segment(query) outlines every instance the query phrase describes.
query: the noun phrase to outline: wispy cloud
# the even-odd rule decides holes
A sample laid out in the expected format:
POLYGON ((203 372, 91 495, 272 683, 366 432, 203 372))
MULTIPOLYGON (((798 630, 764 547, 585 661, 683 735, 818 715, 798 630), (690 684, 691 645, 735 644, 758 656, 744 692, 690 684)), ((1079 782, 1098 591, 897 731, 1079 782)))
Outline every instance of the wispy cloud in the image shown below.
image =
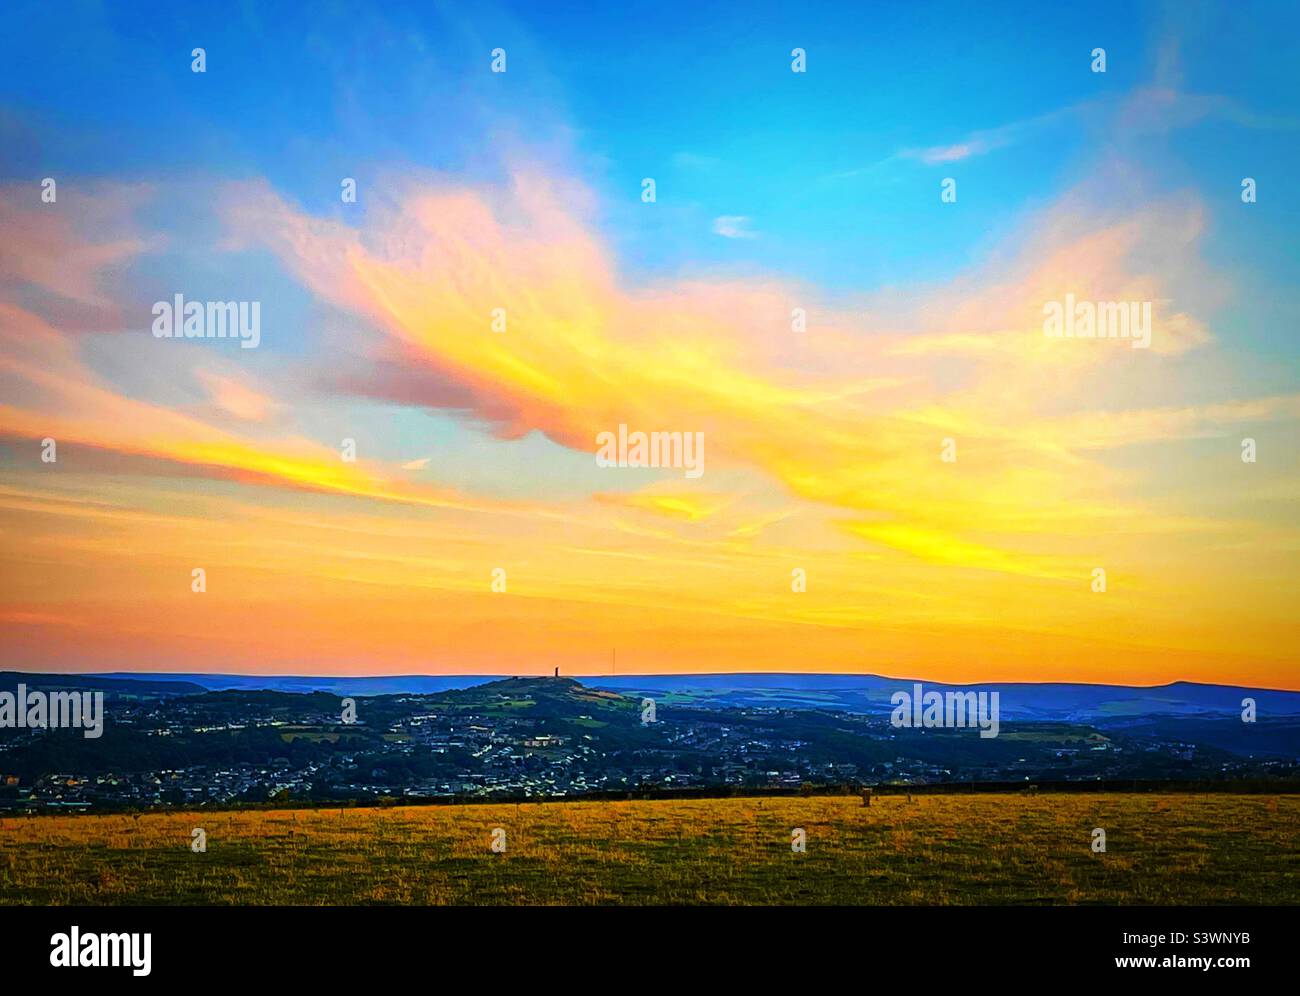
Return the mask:
POLYGON ((1072 120, 1077 120, 1097 106, 1094 102, 1086 102, 993 128, 973 132, 952 144, 904 149, 896 154, 900 159, 917 161, 928 166, 957 162, 984 155, 1019 144, 1072 120))
POLYGON ((751 239, 757 237, 751 229, 752 219, 746 216, 719 216, 714 220, 712 228, 714 233, 728 239, 751 239))

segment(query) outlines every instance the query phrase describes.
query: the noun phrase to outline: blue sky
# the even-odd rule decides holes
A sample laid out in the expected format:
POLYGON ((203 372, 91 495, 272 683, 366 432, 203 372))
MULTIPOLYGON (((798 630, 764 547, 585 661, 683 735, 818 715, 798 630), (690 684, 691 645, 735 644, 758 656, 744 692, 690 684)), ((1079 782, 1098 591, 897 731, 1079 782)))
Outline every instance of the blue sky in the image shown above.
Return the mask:
MULTIPOLYGON (((309 211, 340 217, 339 177, 383 184, 394 169, 426 169, 491 183, 520 155, 577 176, 594 193, 594 223, 628 284, 690 276, 774 274, 850 303, 881 288, 915 295, 971 270, 1052 201, 1081 184, 1108 184, 1103 165, 1114 155, 1126 162, 1123 196, 1135 203, 1190 189, 1207 203, 1205 255, 1244 290, 1215 320, 1252 348, 1253 375, 1282 389, 1295 375, 1294 337, 1278 333, 1299 311, 1297 239, 1300 203, 1288 178, 1300 148, 1299 49, 1294 5, 1265 5, 1249 18, 1222 4, 1097 3, 1080 10, 1053 4, 756 4, 384 4, 381 13, 333 3, 306 11, 296 4, 69 4, 54 25, 46 4, 17 4, 16 30, 0 43, 0 180, 21 181, 48 174, 167 182, 183 193, 142 209, 152 225, 181 234, 136 270, 141 282, 213 296, 233 273, 274 304, 279 322, 300 329, 249 361, 271 370, 280 357, 302 358, 320 307, 265 254, 212 255, 220 231, 205 211, 214 179, 261 178, 309 211), (1116 124, 1127 98, 1154 84, 1224 102, 1224 108, 1170 128, 1130 129, 1116 124), (989 149, 954 162, 925 162, 923 153, 975 140, 989 149), (1242 211, 1237 190, 1243 174, 1257 177, 1262 191, 1258 210, 1242 211), (658 203, 648 212, 638 197, 643 176, 656 178, 658 203), (946 176, 958 182, 958 204, 941 205, 937 189, 946 176), (507 49, 508 73, 487 73, 491 49, 507 49), (186 72, 195 45, 207 50, 208 73, 186 72), (808 73, 790 72, 792 48, 807 50, 808 73), (733 218, 741 239, 715 234, 718 218, 733 218), (1107 72, 1089 71, 1095 46, 1107 50, 1107 72)), ((405 411, 395 416, 410 434, 435 430, 462 453, 456 474, 486 474, 507 491, 521 482, 473 459, 483 448, 549 447, 546 442, 487 444, 453 418, 405 411)))
MULTIPOLYGON (((4 171, 13 179, 34 171, 79 172, 92 160, 103 175, 220 173, 263 176, 310 208, 333 204, 339 175, 363 177, 391 162, 491 176, 500 166, 493 153, 514 144, 567 162, 601 195, 604 229, 629 271, 674 273, 683 266, 761 267, 847 291, 943 277, 967 265, 1030 210, 1087 176, 1101 147, 1118 141, 1109 113, 1124 95, 1155 80, 1164 46, 1176 43, 1182 90, 1228 98, 1259 119, 1291 120, 1285 133, 1212 117, 1175 132, 1126 140, 1156 172, 1147 180, 1155 191, 1188 185, 1232 199, 1240 174, 1258 174, 1268 206, 1244 228, 1233 216, 1215 217, 1217 242, 1226 257, 1261 236, 1279 241, 1300 217, 1286 178, 1297 150, 1295 66, 1299 58, 1294 4, 1262 5, 1246 16, 1225 5, 1100 3, 1073 10, 1057 4, 700 4, 518 5, 385 4, 381 15, 328 4, 308 13, 295 5, 70 4, 53 25, 47 4, 20 4, 1 52, 0 87, 7 113, 4 171), (897 156, 900 152, 948 145, 1000 128, 1017 133, 1014 142, 959 163, 929 165, 897 156), (754 239, 709 237, 718 216, 747 216, 754 239), (939 214, 937 182, 949 174, 959 182, 959 211, 939 214), (636 197, 642 176, 657 178, 661 211, 639 212, 636 197), (177 73, 197 44, 208 52, 207 76, 177 73), (498 44, 509 52, 509 73, 494 76, 481 71, 498 44), (807 74, 789 72, 789 51, 797 45, 809 52, 807 74), (1088 72, 1093 46, 1107 49, 1107 73, 1088 72)), ((1275 277, 1295 276, 1293 250, 1270 256, 1275 277)))

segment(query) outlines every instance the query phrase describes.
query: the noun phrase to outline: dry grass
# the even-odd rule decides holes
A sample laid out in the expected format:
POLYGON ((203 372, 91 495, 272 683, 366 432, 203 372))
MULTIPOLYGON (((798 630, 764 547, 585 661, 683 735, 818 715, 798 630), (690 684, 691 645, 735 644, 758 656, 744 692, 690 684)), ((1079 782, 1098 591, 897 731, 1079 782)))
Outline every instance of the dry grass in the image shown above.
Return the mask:
POLYGON ((373 809, 176 813, 0 819, 0 903, 53 904, 802 904, 1254 904, 1300 902, 1300 859, 1296 852, 1300 796, 1044 794, 878 797, 870 808, 844 797, 562 803, 373 809), (488 846, 495 826, 507 830, 507 853, 494 855, 488 846), (792 854, 789 841, 794 826, 807 830, 807 853, 792 854), (191 831, 197 826, 207 830, 207 854, 190 851, 191 831), (1092 853, 1092 828, 1106 829, 1107 854, 1092 853))

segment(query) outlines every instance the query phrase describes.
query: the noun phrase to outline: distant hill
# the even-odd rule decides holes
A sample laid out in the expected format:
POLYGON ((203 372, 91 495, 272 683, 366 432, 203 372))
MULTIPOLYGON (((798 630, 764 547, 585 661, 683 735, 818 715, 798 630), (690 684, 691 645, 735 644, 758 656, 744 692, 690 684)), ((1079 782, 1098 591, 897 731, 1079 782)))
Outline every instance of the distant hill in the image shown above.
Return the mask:
MULTIPOLYGON (((586 687, 665 699, 665 704, 711 708, 740 707, 822 708, 869 715, 889 714, 891 694, 920 682, 926 689, 998 691, 1002 715, 1008 719, 1078 722, 1121 722, 1141 717, 1227 716, 1240 714, 1242 698, 1253 697, 1261 716, 1300 716, 1300 692, 1181 682, 1152 687, 1066 683, 998 683, 959 685, 865 674, 721 673, 717 674, 595 676, 581 678, 586 687)), ((144 684, 152 694, 193 694, 201 691, 262 690, 302 693, 322 691, 341 696, 369 696, 436 693, 472 688, 505 678, 493 675, 401 675, 366 677, 320 676, 278 676, 178 673, 141 674, 125 672, 85 675, 40 675, 0 671, 0 689, 13 687, 21 679, 31 687, 39 680, 50 687, 92 687, 123 692, 144 684)))
POLYGON ((0 691, 16 692, 18 684, 24 684, 29 691, 101 691, 108 695, 125 695, 174 696, 199 694, 208 690, 201 684, 169 675, 144 675, 140 674, 104 675, 31 673, 12 671, 0 671, 0 691))
POLYGON ((638 694, 669 694, 672 702, 682 705, 820 707, 867 714, 888 714, 893 707, 889 698, 899 690, 910 692, 916 682, 936 691, 963 690, 998 692, 1002 716, 1009 719, 1093 722, 1144 716, 1240 715, 1243 698, 1252 697, 1261 716, 1300 716, 1300 692, 1181 682, 1152 687, 1071 683, 996 683, 955 685, 916 679, 889 678, 875 675, 810 674, 753 674, 655 675, 585 678, 591 686, 638 694))
MULTIPOLYGON (((472 678, 466 687, 367 695, 359 690, 405 679, 347 679, 356 704, 345 703, 338 691, 309 690, 313 679, 293 678, 287 688, 230 687, 223 676, 208 677, 215 689, 169 676, 5 674, 5 681, 34 689, 99 688, 112 698, 102 736, 91 738, 61 729, 34 736, 19 728, 0 729, 0 771, 20 781, 0 786, 0 809, 37 806, 264 802, 283 793, 312 801, 365 800, 410 795, 434 798, 555 797, 610 791, 893 783, 1222 781, 1287 778, 1300 758, 1300 716, 1269 711, 1296 695, 1180 683, 1158 689, 1065 685, 999 685, 1001 731, 987 739, 965 724, 911 729, 890 724, 891 694, 912 684, 873 676, 625 676, 606 689, 611 680, 548 677, 472 678), (1238 711, 1244 692, 1260 701, 1258 723, 1242 723, 1238 711)), ((242 678, 238 684, 281 685, 283 680, 242 678)))
POLYGON ((499 679, 506 676, 482 675, 407 675, 364 677, 326 676, 293 676, 181 673, 142 674, 130 672, 113 672, 92 676, 115 680, 165 679, 193 684, 201 690, 221 691, 232 690, 269 690, 301 693, 319 691, 348 696, 371 696, 391 694, 430 694, 449 690, 465 688, 499 679))

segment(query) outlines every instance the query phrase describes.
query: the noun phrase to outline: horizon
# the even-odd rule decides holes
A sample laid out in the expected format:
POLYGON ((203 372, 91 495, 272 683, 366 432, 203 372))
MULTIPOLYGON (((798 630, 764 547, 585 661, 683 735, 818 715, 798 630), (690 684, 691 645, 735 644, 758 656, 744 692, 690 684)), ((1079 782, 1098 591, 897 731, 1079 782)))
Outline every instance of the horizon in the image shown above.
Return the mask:
POLYGON ((912 675, 898 676, 874 672, 797 671, 745 671, 597 673, 563 673, 559 674, 522 672, 405 672, 361 674, 305 673, 275 673, 224 671, 27 671, 0 667, 0 673, 67 676, 72 675, 106 678, 190 677, 263 679, 267 681, 295 679, 379 681, 417 678, 509 680, 519 678, 624 679, 647 678, 722 678, 742 676, 762 677, 770 676, 849 678, 857 677, 955 687, 973 687, 979 685, 1028 685, 1035 686, 1072 685, 1142 689, 1156 689, 1179 685, 1194 685, 1204 687, 1247 688, 1251 690, 1300 694, 1300 687, 1294 688, 1252 685, 1227 682, 1206 682, 1178 679, 1154 685, 1135 684, 1127 682, 1049 681, 1006 680, 995 678, 966 681, 939 680, 912 675))
POLYGON ((1220 685, 1300 692, 1300 365, 1293 334, 1300 303, 1300 203, 1289 181, 1300 146, 1300 11, 1245 15, 1225 5, 1097 3, 1082 11, 940 4, 927 16, 824 5, 678 9, 672 32, 639 31, 636 10, 547 11, 526 3, 488 3, 467 11, 397 1, 381 11, 193 11, 81 4, 51 33, 43 6, 20 0, 0 53, 0 648, 7 665, 44 673, 111 673, 146 660, 161 673, 296 676, 499 675, 512 662, 594 676, 698 674, 927 674, 938 684, 1220 685))

